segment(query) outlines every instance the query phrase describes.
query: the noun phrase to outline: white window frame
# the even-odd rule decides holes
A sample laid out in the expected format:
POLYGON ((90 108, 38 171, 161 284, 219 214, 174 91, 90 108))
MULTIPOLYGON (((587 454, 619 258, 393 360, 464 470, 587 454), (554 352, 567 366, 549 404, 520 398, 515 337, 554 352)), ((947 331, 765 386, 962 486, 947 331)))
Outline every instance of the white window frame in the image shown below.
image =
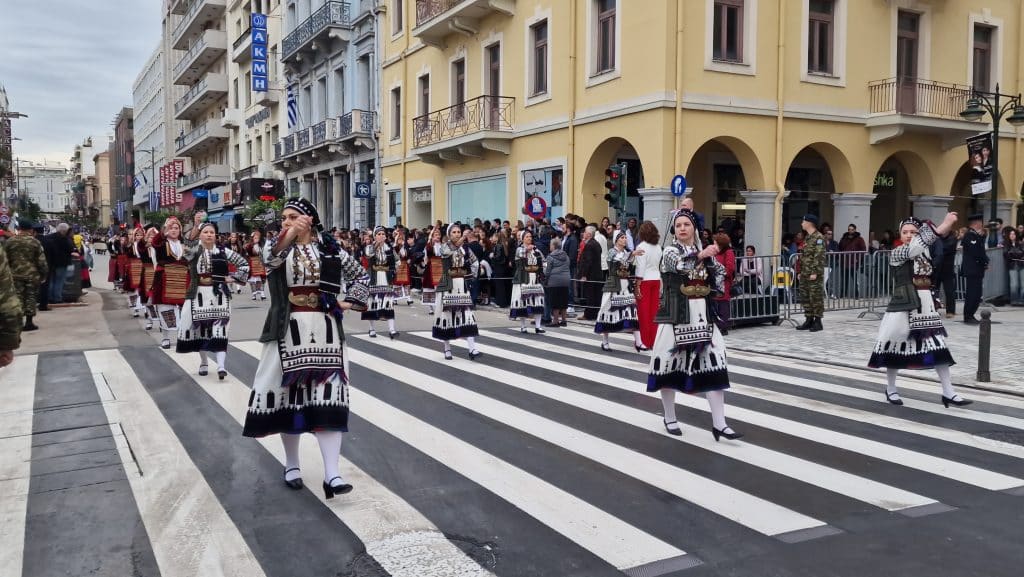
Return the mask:
MULTIPOLYGON (((597 41, 598 21, 597 0, 587 0, 587 24, 586 47, 587 67, 585 87, 590 88, 617 79, 621 77, 621 64, 622 52, 624 48, 621 35, 622 9, 622 0, 615 0, 616 6, 614 39, 615 47, 614 65, 613 69, 605 72, 596 73, 597 59, 597 41)), ((549 40, 551 36, 551 29, 549 24, 549 40)))
POLYGON ((524 46, 525 44, 524 60, 527 64, 524 68, 524 106, 527 107, 551 100, 553 91, 551 69, 552 56, 554 40, 551 33, 551 9, 540 11, 526 21, 525 25, 524 46), (534 52, 533 26, 543 21, 547 23, 546 79, 547 91, 532 96, 532 82, 535 69, 534 52))
POLYGON ((714 60, 713 32, 714 20, 714 0, 705 0, 705 46, 704 69, 710 71, 753 76, 757 70, 757 30, 759 26, 758 17, 758 0, 745 0, 743 10, 743 62, 723 62, 714 60))
POLYGON ((519 185, 523 180, 523 173, 527 171, 532 171, 541 170, 548 171, 561 170, 563 175, 563 203, 568 202, 565 196, 566 182, 568 178, 568 161, 567 157, 563 156, 517 164, 516 199, 516 206, 523 207, 526 201, 526 196, 524 187, 519 185))
MULTIPOLYGON (((490 48, 498 43, 499 51, 499 93, 501 92, 504 87, 505 57, 503 37, 503 33, 494 33, 481 43, 481 61, 480 65, 481 75, 480 80, 481 84, 480 95, 488 95, 487 87, 487 83, 490 73, 490 65, 487 55, 490 48)), ((493 96, 501 96, 498 93, 493 96)))
POLYGON ((398 95, 399 103, 401 109, 400 113, 405 111, 404 92, 401 82, 395 82, 388 88, 388 100, 387 104, 388 110, 388 115, 391 119, 389 126, 388 139, 390 144, 397 144, 401 143, 405 127, 401 125, 402 122, 401 113, 397 119, 394 114, 395 94, 395 90, 398 90, 398 95), (395 132, 396 122, 398 126, 397 136, 395 136, 395 132))
POLYGON ((892 0, 890 11, 890 40, 891 44, 890 55, 890 72, 889 77, 894 78, 897 74, 898 15, 900 11, 912 12, 919 14, 918 47, 918 65, 917 78, 928 80, 932 79, 930 72, 931 54, 932 6, 915 0, 892 0))
POLYGON ((974 66, 973 52, 974 46, 974 33, 975 25, 987 26, 993 29, 991 72, 990 85, 986 90, 994 92, 996 84, 1002 84, 1004 23, 1002 19, 994 17, 987 10, 982 13, 969 13, 968 23, 967 46, 967 67, 966 86, 973 86, 974 66))
POLYGON ((397 40, 403 36, 408 23, 405 17, 404 10, 405 0, 391 0, 391 4, 390 9, 393 11, 389 17, 390 29, 390 34, 391 40, 397 40), (402 19, 402 28, 396 31, 396 18, 400 15, 402 19))
POLYGON ((834 0, 833 27, 833 70, 831 75, 809 71, 807 53, 809 41, 809 0, 802 0, 803 10, 802 14, 801 51, 801 81, 816 84, 840 87, 846 87, 847 33, 848 24, 847 15, 848 0, 834 0))

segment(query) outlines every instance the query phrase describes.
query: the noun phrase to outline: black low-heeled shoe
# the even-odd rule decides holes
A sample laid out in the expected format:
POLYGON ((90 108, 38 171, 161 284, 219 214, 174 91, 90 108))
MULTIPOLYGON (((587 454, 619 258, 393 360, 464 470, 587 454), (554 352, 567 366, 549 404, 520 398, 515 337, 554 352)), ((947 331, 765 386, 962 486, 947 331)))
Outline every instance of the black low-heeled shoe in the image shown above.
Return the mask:
POLYGON ((207 376, 208 374, 208 366, 206 365, 200 365, 199 369, 198 370, 198 375, 201 376, 207 376))
POLYGON ((650 350, 646 346, 642 345, 634 345, 637 352, 637 353, 646 352, 650 350))
POLYGON ((218 371, 218 376, 219 380, 223 381, 226 377, 227 375, 227 371, 222 369, 218 371))
POLYGON ((678 421, 673 421, 669 422, 663 420, 666 430, 670 435, 678 436, 682 436, 682 430, 678 427, 678 421), (674 429, 668 426, 673 424, 677 425, 674 429))
POLYGON ((297 467, 293 468, 285 469, 284 474, 284 482, 287 487, 293 490, 300 490, 304 488, 304 484, 301 477, 294 479, 290 480, 287 478, 287 474, 292 471, 297 471, 301 470, 297 467))
POLYGON ((450 350, 448 351, 444 351, 444 356, 445 360, 452 360, 453 356, 451 351, 450 350))
POLYGON ((898 393, 892 393, 886 392, 885 395, 888 402, 894 405, 900 406, 904 405, 903 400, 899 397, 898 393))
POLYGON ((601 349, 604 351, 611 351, 612 349, 610 344, 608 343, 602 343, 601 345, 601 349))
POLYGON ((543 334, 547 332, 544 329, 540 328, 535 328, 534 331, 537 334, 543 334))
POLYGON ((482 355, 482 354, 483 353, 478 350, 473 350, 468 353, 469 360, 477 360, 475 359, 482 355))
POLYGON ((390 339, 393 340, 397 338, 401 334, 397 331, 390 331, 389 334, 390 339))
POLYGON ((947 397, 942 394, 942 403, 946 409, 951 404, 955 406, 960 407, 972 404, 974 401, 962 398, 961 397, 958 401, 955 394, 954 397, 947 397))
MULTIPOLYGON (((341 495, 349 493, 353 490, 353 485, 346 483, 342 480, 342 484, 335 486, 328 482, 323 482, 323 487, 326 499, 331 499, 336 495, 341 495)), ((335 479, 341 479, 341 476, 331 478, 331 482, 335 479)))
POLYGON ((732 430, 732 432, 726 432, 732 429, 728 426, 720 430, 714 427, 712 429, 713 436, 716 442, 719 442, 720 437, 724 437, 729 440, 733 440, 738 439, 744 436, 742 433, 739 433, 732 430))

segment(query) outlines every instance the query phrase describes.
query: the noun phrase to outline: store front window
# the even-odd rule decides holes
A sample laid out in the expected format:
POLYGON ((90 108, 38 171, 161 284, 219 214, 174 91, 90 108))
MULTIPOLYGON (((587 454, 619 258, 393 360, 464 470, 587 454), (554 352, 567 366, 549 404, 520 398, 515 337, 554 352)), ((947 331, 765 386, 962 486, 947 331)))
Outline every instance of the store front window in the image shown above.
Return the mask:
POLYGON ((507 178, 503 176, 459 182, 449 183, 448 222, 472 223, 474 218, 489 219, 499 218, 504 219, 508 218, 508 205, 507 178))
POLYGON ((548 208, 546 218, 550 221, 565 215, 563 189, 563 169, 560 167, 522 171, 523 182, 524 200, 536 195, 544 200, 548 208))

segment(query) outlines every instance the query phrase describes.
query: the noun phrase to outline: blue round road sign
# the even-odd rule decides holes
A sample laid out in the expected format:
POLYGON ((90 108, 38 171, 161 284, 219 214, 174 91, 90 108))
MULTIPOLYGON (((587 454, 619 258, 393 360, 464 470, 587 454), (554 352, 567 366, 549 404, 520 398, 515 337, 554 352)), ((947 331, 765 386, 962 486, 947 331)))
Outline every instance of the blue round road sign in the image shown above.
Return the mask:
POLYGON ((677 197, 681 197, 685 194, 686 186, 686 178, 682 175, 677 175, 672 179, 670 187, 672 194, 677 197))

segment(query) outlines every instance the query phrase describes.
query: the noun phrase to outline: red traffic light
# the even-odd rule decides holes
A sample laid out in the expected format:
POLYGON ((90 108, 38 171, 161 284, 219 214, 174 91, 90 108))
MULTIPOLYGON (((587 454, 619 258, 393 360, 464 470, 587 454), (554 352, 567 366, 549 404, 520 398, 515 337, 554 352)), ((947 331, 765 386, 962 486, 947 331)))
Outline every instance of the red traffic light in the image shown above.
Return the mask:
POLYGON ((620 178, 620 175, 618 171, 614 169, 610 168, 605 170, 605 175, 610 179, 616 180, 616 179, 620 178))

